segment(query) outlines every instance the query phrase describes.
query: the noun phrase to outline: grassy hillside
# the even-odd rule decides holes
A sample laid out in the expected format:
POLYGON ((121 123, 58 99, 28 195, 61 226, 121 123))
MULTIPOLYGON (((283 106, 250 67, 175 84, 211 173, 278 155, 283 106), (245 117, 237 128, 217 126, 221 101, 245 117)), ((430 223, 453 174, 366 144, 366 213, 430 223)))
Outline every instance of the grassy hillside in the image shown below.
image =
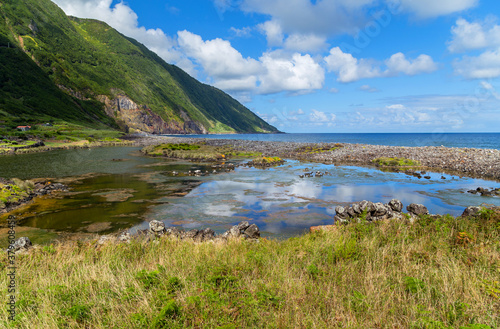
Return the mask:
MULTIPOLYGON (((237 240, 226 243, 196 243, 192 241, 163 238, 148 243, 135 240, 128 244, 111 244, 96 248, 94 243, 75 242, 45 246, 17 258, 17 319, 9 324, 5 307, 0 308, 0 326, 24 328, 436 328, 488 329, 500 327, 500 214, 485 209, 479 218, 464 219, 448 216, 438 219, 423 217, 412 224, 405 221, 386 221, 339 226, 334 229, 282 241, 264 240, 257 242, 237 240)), ((0 284, 7 287, 7 275, 1 275, 0 284)), ((0 293, 0 299, 7 300, 5 288, 0 293)), ((3 252, 0 265, 8 262, 3 252)))
MULTIPOLYGON (((100 94, 112 99, 119 94, 128 96, 144 110, 149 109, 173 126, 182 127, 187 121, 191 121, 211 132, 276 132, 275 128, 269 125, 231 97, 216 88, 200 83, 178 68, 166 63, 154 53, 136 41, 122 35, 104 23, 94 20, 67 17, 55 4, 48 0, 6 0, 0 7, 0 33, 3 43, 7 42, 24 50, 38 65, 40 71, 56 85, 63 86, 69 94, 88 101, 77 105, 93 115, 102 118, 104 113, 97 100, 100 94)), ((56 113, 46 110, 47 114, 63 118, 80 115, 66 106, 56 113)), ((4 105, 4 112, 18 112, 10 105, 4 105)), ((45 97, 42 91, 34 89, 33 97, 45 97)), ((10 74, 25 75, 24 67, 10 74)), ((19 99, 18 93, 12 90, 10 98, 19 99)), ((57 96, 58 93, 47 87, 46 92, 57 96)), ((22 111, 32 113, 33 109, 27 105, 22 111)), ((25 77, 16 77, 22 83, 25 77)))

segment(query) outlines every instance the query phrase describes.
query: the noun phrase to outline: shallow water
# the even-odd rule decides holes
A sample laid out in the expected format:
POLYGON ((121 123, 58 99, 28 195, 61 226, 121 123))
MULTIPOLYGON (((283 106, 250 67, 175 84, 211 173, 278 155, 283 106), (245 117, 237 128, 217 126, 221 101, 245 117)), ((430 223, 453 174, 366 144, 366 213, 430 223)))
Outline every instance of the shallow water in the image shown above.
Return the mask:
POLYGON ((282 238, 301 234, 313 225, 332 224, 336 206, 348 204, 365 199, 375 202, 387 202, 393 198, 400 199, 405 206, 411 203, 421 203, 428 207, 430 213, 460 215, 465 207, 471 205, 491 204, 500 206, 500 198, 475 195, 464 192, 479 187, 493 188, 500 186, 498 182, 466 178, 438 173, 428 173, 432 179, 420 179, 401 173, 383 172, 374 168, 326 165, 288 160, 284 166, 265 170, 253 168, 239 167, 233 172, 200 177, 173 176, 172 171, 184 172, 197 169, 213 171, 208 164, 193 164, 139 156, 137 148, 118 147, 86 150, 69 150, 9 157, 0 157, 0 177, 19 177, 24 179, 49 176, 62 177, 96 173, 71 182, 72 190, 56 199, 42 199, 17 213, 24 218, 22 223, 27 226, 73 232, 109 232, 130 227, 132 232, 149 227, 145 220, 158 219, 169 225, 181 226, 186 229, 210 227, 220 233, 242 220, 248 220, 257 224, 265 236, 282 238), (327 171, 331 174, 321 177, 299 178, 306 171, 327 171), (172 196, 176 192, 183 191, 184 197, 172 196))

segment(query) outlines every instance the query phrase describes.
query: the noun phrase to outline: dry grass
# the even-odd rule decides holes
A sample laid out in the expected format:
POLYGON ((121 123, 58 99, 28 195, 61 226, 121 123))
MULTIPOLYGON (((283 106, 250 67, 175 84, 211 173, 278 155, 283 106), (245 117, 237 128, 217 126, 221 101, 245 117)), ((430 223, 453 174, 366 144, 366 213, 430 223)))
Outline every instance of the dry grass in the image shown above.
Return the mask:
MULTIPOLYGON (((90 243, 70 243, 38 249, 17 258, 17 281, 18 289, 16 322, 0 321, 0 326, 27 328, 494 328, 500 327, 500 215, 485 211, 481 218, 464 220, 447 217, 437 220, 426 217, 413 223, 393 221, 370 224, 351 224, 326 232, 320 232, 282 241, 262 240, 258 243, 238 240, 227 243, 197 243, 166 238, 148 244, 137 240, 130 244, 106 245, 97 249, 90 243)), ((1 275, 0 285, 7 286, 6 275, 1 275)), ((0 320, 8 317, 3 307, 0 311, 0 320)), ((6 290, 2 289, 0 298, 7 301, 6 290)))

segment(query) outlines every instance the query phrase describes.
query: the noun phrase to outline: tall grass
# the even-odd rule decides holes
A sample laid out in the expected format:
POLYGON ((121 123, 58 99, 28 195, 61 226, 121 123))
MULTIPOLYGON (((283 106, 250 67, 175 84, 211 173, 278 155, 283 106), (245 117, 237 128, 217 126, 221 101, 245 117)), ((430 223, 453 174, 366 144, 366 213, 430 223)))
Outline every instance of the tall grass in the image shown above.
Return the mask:
MULTIPOLYGON (((481 217, 474 219, 457 219, 449 216, 438 219, 424 217, 414 222, 394 221, 339 226, 335 229, 280 241, 262 239, 258 242, 236 240, 225 243, 203 243, 165 238, 146 243, 136 239, 129 244, 107 245, 95 248, 93 243, 73 242, 39 249, 18 257, 17 281, 19 289, 16 322, 1 321, 0 326, 27 328, 489 328, 500 328, 500 213, 483 212, 481 217)), ((0 320, 8 317, 3 307, 0 311, 0 320)), ((6 276, 2 274, 0 281, 3 287, 7 285, 6 276)), ((6 291, 2 289, 0 300, 7 300, 6 291)))

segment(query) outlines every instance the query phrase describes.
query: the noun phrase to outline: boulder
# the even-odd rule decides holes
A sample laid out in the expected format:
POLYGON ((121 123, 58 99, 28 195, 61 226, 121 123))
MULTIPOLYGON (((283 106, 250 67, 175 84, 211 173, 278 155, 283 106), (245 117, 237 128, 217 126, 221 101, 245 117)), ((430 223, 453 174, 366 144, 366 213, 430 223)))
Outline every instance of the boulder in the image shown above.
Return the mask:
POLYGON ((244 232, 244 234, 245 238, 252 239, 258 239, 260 236, 260 231, 257 225, 255 224, 251 224, 244 232))
POLYGON ((243 221, 241 222, 237 225, 239 230, 241 231, 245 231, 250 225, 248 221, 243 221))
POLYGON ((8 250, 12 250, 16 253, 19 253, 27 251, 32 247, 32 243, 28 237, 20 237, 11 245, 9 246, 8 250))
POLYGON ((349 216, 345 207, 339 206, 335 207, 336 215, 342 218, 347 218, 349 216))
POLYGON ((413 203, 407 206, 407 210, 408 212, 417 216, 421 215, 425 215, 429 214, 429 212, 427 208, 423 205, 421 204, 417 204, 413 203))
POLYGON ((389 201, 388 206, 395 212, 402 212, 403 206, 403 205, 401 201, 396 199, 391 199, 393 200, 389 201))
POLYGON ((203 229, 205 230, 200 231, 199 235, 201 239, 201 241, 206 241, 214 239, 215 235, 215 231, 210 228, 203 229))
POLYGON ((481 209, 481 207, 475 206, 470 206, 466 208, 465 209, 463 213, 462 213, 461 217, 473 217, 478 215, 481 209))
POLYGON ((388 210, 386 206, 383 204, 379 202, 374 204, 375 210, 371 212, 373 218, 374 217, 381 217, 387 214, 388 210))
POLYGON ((156 235, 163 235, 165 232, 165 224, 162 222, 157 220, 153 220, 149 223, 149 227, 150 231, 156 235))
POLYGON ((193 230, 190 230, 186 232, 185 231, 184 238, 196 239, 195 238, 199 235, 200 231, 196 229, 191 229, 193 230))
POLYGON ((351 220, 347 217, 342 217, 338 215, 335 215, 334 218, 335 223, 340 222, 338 223, 344 224, 348 224, 350 221, 351 220))

